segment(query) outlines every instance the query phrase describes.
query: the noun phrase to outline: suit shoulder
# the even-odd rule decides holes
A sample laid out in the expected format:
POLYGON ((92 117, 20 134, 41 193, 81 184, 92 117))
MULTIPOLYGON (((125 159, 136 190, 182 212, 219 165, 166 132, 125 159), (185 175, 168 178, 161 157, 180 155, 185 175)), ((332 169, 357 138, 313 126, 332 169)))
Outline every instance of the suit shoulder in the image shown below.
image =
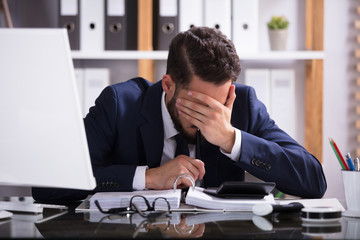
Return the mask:
POLYGON ((252 99, 255 95, 255 91, 253 87, 247 85, 236 83, 235 84, 235 92, 238 99, 240 98, 243 99, 252 99))
POLYGON ((238 83, 234 83, 236 91, 243 92, 250 92, 248 91, 252 92, 254 89, 253 87, 246 85, 238 83))
POLYGON ((138 92, 142 92, 146 91, 149 87, 153 85, 152 83, 145 79, 138 77, 140 78, 135 78, 109 86, 110 87, 114 89, 114 91, 120 92, 124 92, 124 91, 128 92, 132 92, 134 93, 138 92))
POLYGON ((153 85, 152 83, 145 79, 141 78, 134 78, 127 81, 114 84, 109 86, 104 89, 104 93, 107 95, 111 95, 116 98, 125 98, 130 100, 131 99, 137 98, 141 96, 147 91, 149 87, 153 85))

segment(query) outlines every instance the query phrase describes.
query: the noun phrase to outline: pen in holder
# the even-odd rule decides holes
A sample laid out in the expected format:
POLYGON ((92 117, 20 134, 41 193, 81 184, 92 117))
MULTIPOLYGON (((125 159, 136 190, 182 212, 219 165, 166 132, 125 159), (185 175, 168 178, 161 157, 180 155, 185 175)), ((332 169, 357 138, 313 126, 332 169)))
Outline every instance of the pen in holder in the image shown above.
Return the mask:
POLYGON ((343 212, 343 216, 356 217, 360 217, 360 190, 358 186, 358 184, 360 181, 360 171, 355 171, 343 170, 341 171, 343 180, 345 196, 347 207, 347 211, 343 212))

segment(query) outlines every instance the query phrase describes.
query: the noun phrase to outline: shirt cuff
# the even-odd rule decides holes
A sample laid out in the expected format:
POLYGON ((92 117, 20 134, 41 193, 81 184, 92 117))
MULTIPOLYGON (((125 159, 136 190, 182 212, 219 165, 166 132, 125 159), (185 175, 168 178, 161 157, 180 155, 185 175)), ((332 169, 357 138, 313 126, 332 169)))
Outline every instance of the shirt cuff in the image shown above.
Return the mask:
POLYGON ((241 139, 242 141, 241 131, 239 129, 235 129, 235 142, 233 146, 232 150, 230 154, 225 152, 220 148, 221 153, 228 157, 232 160, 236 162, 239 160, 241 148, 241 139))
POLYGON ((133 180, 133 190, 144 190, 145 188, 145 172, 148 168, 148 166, 137 166, 137 168, 136 168, 133 180))

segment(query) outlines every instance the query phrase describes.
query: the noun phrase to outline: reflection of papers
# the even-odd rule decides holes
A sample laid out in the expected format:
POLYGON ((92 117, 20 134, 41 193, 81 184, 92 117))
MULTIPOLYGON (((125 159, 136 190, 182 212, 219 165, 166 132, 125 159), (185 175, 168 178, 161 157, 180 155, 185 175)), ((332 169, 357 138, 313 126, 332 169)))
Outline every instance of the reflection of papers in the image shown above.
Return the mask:
POLYGON ((189 225, 198 224, 209 222, 230 221, 234 220, 251 221, 253 216, 254 216, 253 213, 249 212, 214 212, 210 213, 206 213, 190 214, 186 216, 186 223, 189 227, 189 225))
MULTIPOLYGON (((138 226, 145 221, 147 221, 147 218, 142 217, 141 215, 137 213, 133 214, 128 214, 120 215, 116 214, 112 215, 106 215, 100 212, 88 212, 84 214, 84 218, 86 221, 113 224, 134 224, 138 226)), ((181 213, 177 212, 176 213, 172 213, 169 215, 162 215, 154 219, 150 219, 153 224, 178 224, 180 221, 181 213)))
POLYGON ((267 195, 262 199, 232 199, 220 198, 213 196, 207 194, 203 192, 204 189, 199 187, 195 187, 195 189, 190 188, 187 194, 186 199, 186 204, 193 205, 199 207, 210 209, 215 209, 227 211, 252 211, 252 206, 256 204, 263 203, 268 203, 275 204, 275 202, 272 194, 267 195))

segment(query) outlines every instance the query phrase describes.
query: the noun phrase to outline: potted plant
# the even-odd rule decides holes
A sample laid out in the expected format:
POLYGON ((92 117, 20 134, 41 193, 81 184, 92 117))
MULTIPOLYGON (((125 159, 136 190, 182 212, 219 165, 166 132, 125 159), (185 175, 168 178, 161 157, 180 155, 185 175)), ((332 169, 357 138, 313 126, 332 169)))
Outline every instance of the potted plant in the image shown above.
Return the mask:
POLYGON ((285 16, 273 16, 269 22, 267 23, 269 35, 270 45, 271 50, 285 50, 286 46, 287 32, 287 30, 289 23, 285 16))

